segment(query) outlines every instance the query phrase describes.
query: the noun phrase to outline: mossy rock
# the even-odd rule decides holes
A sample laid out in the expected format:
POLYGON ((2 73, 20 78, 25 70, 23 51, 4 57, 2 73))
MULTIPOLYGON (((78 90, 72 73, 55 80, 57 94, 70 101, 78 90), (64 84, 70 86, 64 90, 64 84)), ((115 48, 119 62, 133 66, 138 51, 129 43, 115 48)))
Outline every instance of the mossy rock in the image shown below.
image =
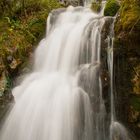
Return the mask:
POLYGON ((119 2, 118 4, 117 0, 108 0, 105 7, 104 14, 106 16, 115 16, 118 11, 120 7, 119 2))
MULTIPOLYGON (((115 32, 116 36, 122 40, 127 42, 130 41, 131 41, 131 45, 133 41, 135 44, 140 41, 139 39, 140 33, 140 1, 138 0, 124 0, 122 1, 121 2, 121 6, 119 11, 119 15, 116 20, 115 27, 115 32)), ((129 43, 130 45, 130 42, 129 43)))
POLYGON ((92 2, 91 7, 91 9, 95 12, 100 12, 101 8, 101 2, 92 2))

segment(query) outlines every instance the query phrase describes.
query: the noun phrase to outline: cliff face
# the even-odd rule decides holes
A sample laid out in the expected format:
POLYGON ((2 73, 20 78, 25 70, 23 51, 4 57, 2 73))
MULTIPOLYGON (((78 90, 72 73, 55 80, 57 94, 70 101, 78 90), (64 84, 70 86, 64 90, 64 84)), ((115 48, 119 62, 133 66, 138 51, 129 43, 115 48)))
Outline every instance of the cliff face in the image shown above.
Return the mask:
POLYGON ((112 16, 116 15, 116 19, 114 27, 115 32, 114 53, 114 85, 115 103, 117 119, 125 125, 139 140, 140 136, 140 1, 138 0, 119 0, 121 1, 113 0, 108 0, 105 8, 104 15, 107 16, 112 16))
POLYGON ((130 130, 132 130, 139 139, 140 135, 140 38, 139 40, 140 34, 140 1, 138 0, 122 0, 121 2, 121 6, 116 19, 115 26, 115 46, 114 51, 115 55, 114 58, 115 62, 114 63, 115 83, 116 87, 117 99, 118 104, 116 106, 117 111, 117 115, 120 121, 124 122, 126 126, 128 126, 130 130))

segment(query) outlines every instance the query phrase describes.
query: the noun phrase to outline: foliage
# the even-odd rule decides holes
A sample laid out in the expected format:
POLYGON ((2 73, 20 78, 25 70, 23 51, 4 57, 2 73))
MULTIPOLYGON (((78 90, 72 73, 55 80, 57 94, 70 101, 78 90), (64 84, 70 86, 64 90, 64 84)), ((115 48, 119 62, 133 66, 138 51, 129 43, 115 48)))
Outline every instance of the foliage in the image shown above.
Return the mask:
POLYGON ((16 16, 27 15, 27 14, 32 12, 39 11, 46 9, 49 12, 53 9, 59 8, 61 5, 56 1, 58 0, 9 0, 11 1, 7 0, 1 0, 0 3, 0 12, 1 16, 16 16))
POLYGON ((130 35, 131 38, 139 40, 140 30, 140 1, 138 0, 123 0, 121 3, 121 7, 119 11, 120 15, 119 19, 120 19, 122 20, 117 20, 116 24, 115 29, 116 34, 119 34, 122 30, 127 37, 129 37, 130 35))
POLYGON ((106 16, 115 16, 120 7, 118 1, 116 0, 108 0, 105 7, 104 14, 106 16))
MULTIPOLYGON (((46 20, 48 15, 51 10, 56 8, 63 7, 55 0, 10 0, 12 1, 6 0, 1 0, 0 3, 0 15, 1 13, 0 22, 0 85, 2 85, 2 87, 0 87, 0 95, 6 91, 8 91, 7 88, 10 88, 12 84, 8 81, 12 81, 12 80, 18 73, 25 64, 27 64, 27 60, 32 56, 33 49, 34 50, 36 45, 43 36, 45 34, 46 26, 46 20)), ((0 102, 2 100, 1 96, 0 98, 0 102)))

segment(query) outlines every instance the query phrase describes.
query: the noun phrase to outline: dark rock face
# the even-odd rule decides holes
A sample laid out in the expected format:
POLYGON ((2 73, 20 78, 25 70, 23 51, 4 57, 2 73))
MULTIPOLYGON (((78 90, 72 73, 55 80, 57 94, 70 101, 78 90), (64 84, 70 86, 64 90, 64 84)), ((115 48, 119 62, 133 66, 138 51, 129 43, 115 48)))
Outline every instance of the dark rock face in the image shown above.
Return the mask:
POLYGON ((113 22, 113 18, 111 17, 106 17, 105 20, 105 22, 101 32, 102 32, 101 37, 101 63, 102 61, 101 66, 101 73, 103 93, 103 99, 104 97, 106 107, 107 113, 110 113, 110 97, 109 90, 110 84, 110 80, 108 68, 107 59, 108 55, 107 57, 108 41, 108 37, 110 33, 110 28, 113 22))
POLYGON ((1 97, 0 98, 0 124, 4 116, 9 109, 10 105, 14 102, 11 101, 13 101, 13 97, 11 93, 5 93, 5 95, 1 97))
POLYGON ((116 102, 117 118, 122 122, 135 134, 138 139, 140 138, 140 60, 140 42, 139 38, 140 34, 140 5, 139 0, 134 0, 130 1, 126 0, 121 1, 121 7, 118 14, 115 24, 115 36, 114 57, 114 71, 116 95, 117 99, 116 102))
MULTIPOLYGON (((140 53, 140 49, 139 45, 140 43, 135 41, 134 43, 134 40, 129 38, 127 42, 126 38, 122 38, 117 34, 115 35, 114 46, 114 96, 116 115, 118 121, 119 121, 126 126, 132 135, 135 135, 137 139, 138 138, 140 137, 140 88, 140 53)), ((109 114, 110 110, 110 96, 109 92, 110 82, 107 63, 107 38, 109 34, 111 24, 113 23, 113 18, 107 17, 106 16, 106 21, 102 30, 102 44, 101 59, 102 59, 101 70, 103 90, 103 97, 105 101, 107 113, 108 112, 109 114)), ((116 27, 117 22, 115 22, 115 29, 116 27)), ((121 35, 121 32, 125 32, 122 29, 120 33, 121 35)), ((118 20, 119 17, 117 17, 117 21, 118 20)))
POLYGON ((117 118, 126 125, 129 129, 133 131, 138 138, 139 138, 140 126, 139 127, 140 121, 140 104, 139 99, 140 101, 139 90, 139 76, 138 72, 139 68, 136 68, 140 66, 139 57, 134 53, 136 49, 134 45, 134 50, 130 49, 131 50, 127 49, 130 47, 124 42, 120 42, 122 43, 116 43, 114 49, 114 55, 115 53, 114 60, 114 72, 115 82, 116 98, 116 102, 117 118))

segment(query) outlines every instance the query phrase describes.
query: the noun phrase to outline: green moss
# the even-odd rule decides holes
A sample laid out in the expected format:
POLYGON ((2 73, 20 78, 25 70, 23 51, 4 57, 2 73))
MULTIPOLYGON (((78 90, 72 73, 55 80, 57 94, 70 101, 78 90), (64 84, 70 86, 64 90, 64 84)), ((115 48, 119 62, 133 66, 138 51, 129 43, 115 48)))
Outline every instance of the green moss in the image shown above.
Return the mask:
POLYGON ((132 38, 136 40, 136 39, 139 40, 140 30, 140 1, 138 0, 123 0, 121 3, 121 7, 119 11, 120 16, 119 16, 115 25, 115 31, 116 35, 121 34, 119 33, 123 32, 123 39, 124 37, 127 38, 132 38))
POLYGON ((115 16, 120 7, 118 2, 116 1, 118 0, 108 0, 105 7, 104 14, 106 16, 115 16))

